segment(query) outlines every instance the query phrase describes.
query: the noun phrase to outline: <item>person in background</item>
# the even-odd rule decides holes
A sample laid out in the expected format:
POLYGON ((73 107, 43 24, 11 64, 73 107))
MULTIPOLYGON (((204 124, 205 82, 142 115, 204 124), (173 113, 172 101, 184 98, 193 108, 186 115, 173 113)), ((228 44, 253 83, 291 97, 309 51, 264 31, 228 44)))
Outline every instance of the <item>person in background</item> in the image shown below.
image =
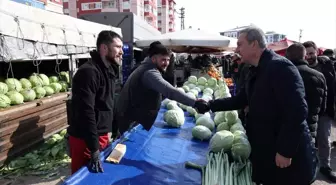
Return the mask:
POLYGON ((332 170, 330 165, 331 145, 329 139, 331 135, 331 128, 332 124, 335 114, 335 71, 332 63, 328 57, 324 56, 318 56, 318 49, 315 43, 311 41, 303 42, 304 47, 305 47, 307 52, 306 56, 306 60, 308 61, 310 67, 322 73, 326 79, 327 87, 327 97, 326 110, 325 114, 320 117, 318 125, 317 136, 317 141, 319 153, 320 163, 321 167, 320 168, 320 172, 325 176, 332 182, 336 182, 336 174, 332 170))
POLYGON ((171 55, 168 67, 167 67, 166 71, 163 75, 163 78, 173 86, 175 87, 176 86, 175 69, 175 58, 173 54, 171 54, 171 55))
POLYGON ((336 69, 336 60, 334 51, 331 49, 326 49, 323 53, 323 55, 329 57, 329 58, 333 63, 335 71, 336 69))
POLYGON ((88 167, 91 172, 104 172, 99 158, 100 150, 102 150, 107 146, 109 141, 108 134, 110 126, 113 123, 114 95, 115 80, 117 80, 119 66, 121 65, 123 53, 123 44, 121 36, 114 32, 110 31, 103 31, 99 33, 97 40, 97 51, 93 51, 90 53, 92 60, 83 64, 78 70, 73 78, 71 107, 72 117, 71 123, 68 128, 70 150, 70 154, 72 159, 71 164, 71 168, 72 174, 79 170, 83 166, 89 163, 88 167))
POLYGON ((169 64, 171 53, 167 48, 160 44, 151 44, 149 55, 145 60, 130 76, 124 86, 117 101, 116 114, 116 122, 119 126, 119 131, 121 135, 133 126, 134 122, 140 123, 146 130, 150 130, 150 129, 154 123, 161 105, 161 97, 163 96, 181 103, 185 105, 195 107, 200 112, 204 112, 207 107, 207 103, 202 100, 196 100, 188 96, 184 93, 180 91, 165 80, 163 79, 162 74, 164 74, 169 64))
POLYGON ((326 80, 323 74, 318 71, 313 69, 308 66, 308 62, 304 59, 306 54, 306 50, 304 46, 300 43, 296 43, 288 47, 286 52, 286 56, 298 69, 304 82, 305 89, 306 95, 306 99, 308 106, 308 114, 307 121, 312 137, 316 140, 318 124, 319 117, 323 116, 326 110, 327 90, 326 80))
POLYGON ((236 52, 240 54, 243 61, 253 66, 250 70, 249 78, 245 85, 236 96, 209 101, 209 107, 212 112, 235 110, 249 106, 249 110, 246 119, 246 132, 252 148, 250 159, 252 163, 252 178, 255 183, 266 185, 307 185, 311 183, 315 180, 317 165, 317 157, 314 153, 312 141, 306 121, 308 110, 305 98, 304 84, 297 68, 287 59, 278 55, 273 51, 266 49, 266 40, 265 35, 261 29, 253 27, 249 27, 241 31, 238 40, 236 52))
POLYGON ((241 64, 241 58, 239 54, 235 53, 235 55, 234 53, 231 60, 230 71, 231 76, 233 79, 234 83, 236 83, 237 84, 239 80, 240 75, 239 72, 239 67, 241 64))

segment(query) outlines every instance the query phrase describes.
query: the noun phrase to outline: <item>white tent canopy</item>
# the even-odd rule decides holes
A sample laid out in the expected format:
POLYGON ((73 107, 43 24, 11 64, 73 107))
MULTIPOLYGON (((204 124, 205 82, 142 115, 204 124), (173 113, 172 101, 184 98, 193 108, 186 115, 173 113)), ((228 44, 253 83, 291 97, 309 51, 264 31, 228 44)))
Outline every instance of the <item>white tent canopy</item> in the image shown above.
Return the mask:
POLYGON ((101 30, 111 30, 121 35, 121 29, 78 19, 65 15, 54 13, 28 6, 8 0, 0 0, 0 54, 1 60, 15 60, 40 58, 57 55, 82 54, 88 53, 92 49, 96 47, 96 38, 101 30))
POLYGON ((229 50, 236 47, 236 45, 237 39, 227 37, 219 35, 208 33, 201 30, 197 30, 187 29, 188 30, 183 30, 175 32, 168 33, 153 37, 151 39, 147 39, 141 40, 136 41, 136 45, 139 47, 148 47, 151 43, 155 41, 159 41, 164 45, 168 47, 173 48, 182 46, 191 47, 202 47, 225 51, 223 50, 229 50))

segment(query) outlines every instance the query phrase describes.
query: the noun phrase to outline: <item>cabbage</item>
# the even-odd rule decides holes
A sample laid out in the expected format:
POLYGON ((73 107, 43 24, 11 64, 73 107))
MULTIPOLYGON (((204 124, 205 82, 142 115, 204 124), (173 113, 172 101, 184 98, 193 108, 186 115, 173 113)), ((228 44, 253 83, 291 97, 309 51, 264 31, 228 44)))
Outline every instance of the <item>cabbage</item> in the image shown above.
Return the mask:
POLYGON ((176 89, 179 90, 181 92, 185 93, 185 90, 183 88, 179 87, 176 89))
POLYGON ((225 150, 223 151, 228 151, 231 149, 234 138, 234 136, 230 131, 222 130, 217 132, 216 132, 212 138, 211 137, 210 143, 210 147, 211 151, 215 152, 219 152, 223 149, 225 150))
POLYGON ((201 85, 196 86, 202 91, 205 89, 205 86, 201 85))
POLYGON ((248 159, 251 153, 251 148, 250 144, 248 140, 245 136, 241 135, 234 135, 234 139, 233 144, 231 150, 232 156, 235 161, 239 161, 240 162, 248 159))
POLYGON ((67 92, 68 90, 68 83, 67 83, 63 81, 59 81, 59 83, 62 87, 61 92, 67 92))
POLYGON ((196 85, 191 83, 187 85, 189 88, 190 89, 192 89, 196 87, 196 85))
POLYGON ((197 113, 195 116, 195 118, 196 120, 202 116, 206 116, 210 118, 211 118, 211 116, 209 112, 207 112, 204 114, 197 113))
POLYGON ((205 85, 207 83, 207 79, 204 77, 200 77, 198 80, 198 84, 201 85, 205 85))
POLYGON ((177 104, 177 102, 172 100, 172 101, 169 102, 166 107, 167 107, 168 110, 176 109, 180 109, 179 108, 177 104))
POLYGON ((213 99, 212 96, 213 95, 210 95, 206 93, 207 94, 202 94, 204 95, 200 98, 207 102, 213 99))
POLYGON ((59 93, 62 89, 62 85, 58 83, 54 82, 55 83, 52 83, 49 85, 52 89, 53 87, 54 93, 59 93))
POLYGON ((61 73, 60 71, 59 77, 60 75, 60 79, 58 80, 62 81, 65 81, 66 83, 70 83, 70 77, 68 72, 62 71, 61 73))
POLYGON ((192 88, 189 92, 193 93, 196 97, 198 96, 199 92, 193 88, 193 90, 192 88))
POLYGON ((216 125, 216 126, 220 124, 221 123, 226 121, 226 113, 223 111, 219 112, 216 112, 214 119, 214 121, 216 125))
POLYGON ((36 74, 34 74, 30 76, 29 79, 33 87, 42 87, 43 85, 43 80, 36 74))
POLYGON ((10 106, 11 102, 11 101, 8 96, 4 95, 5 94, 0 94, 0 108, 5 108, 10 106))
POLYGON ((162 101, 162 105, 166 107, 167 105, 171 100, 167 98, 162 101))
POLYGON ((245 133, 246 132, 242 124, 240 123, 235 123, 235 124, 231 126, 230 131, 233 133, 237 131, 241 131, 245 133))
POLYGON ((54 94, 54 89, 49 86, 45 86, 42 88, 44 88, 46 92, 46 96, 50 96, 50 95, 54 94))
POLYGON ((195 86, 197 87, 195 87, 191 90, 196 90, 198 93, 197 94, 202 91, 199 87, 195 86))
POLYGON ((8 87, 6 83, 0 82, 0 94, 6 94, 8 91, 8 87))
POLYGON ((22 85, 22 89, 31 89, 32 88, 32 84, 31 83, 28 79, 24 78, 22 78, 21 77, 20 82, 22 85))
POLYGON ((183 86, 189 86, 187 85, 191 83, 187 81, 183 83, 183 86))
POLYGON ((226 85, 223 79, 221 78, 217 80, 219 86, 223 86, 226 85))
POLYGON ((196 125, 201 125, 205 126, 211 130, 211 131, 214 130, 215 126, 215 124, 211 118, 212 117, 204 116, 204 115, 200 117, 196 120, 196 125))
POLYGON ((194 99, 196 99, 197 95, 196 97, 195 94, 191 92, 187 92, 189 93, 186 93, 186 95, 194 99))
POLYGON ((49 79, 45 74, 39 74, 37 75, 41 78, 42 82, 42 85, 45 86, 49 85, 50 84, 49 79))
POLYGON ((197 82, 197 77, 195 76, 191 76, 188 78, 188 82, 193 83, 191 84, 196 84, 197 82))
POLYGON ((22 86, 19 80, 18 80, 14 78, 9 78, 5 80, 5 84, 6 83, 8 87, 8 91, 16 91, 18 92, 22 90, 22 86))
POLYGON ((229 124, 233 124, 237 122, 238 118, 238 113, 235 109, 234 111, 226 111, 226 119, 229 124))
POLYGON ((46 94, 46 90, 42 87, 36 87, 32 89, 34 90, 36 94, 36 98, 38 99, 43 98, 46 94))
POLYGON ((187 92, 190 90, 189 86, 185 85, 182 87, 186 93, 187 92))
POLYGON ((183 110, 179 108, 177 109, 169 110, 166 112, 165 112, 164 116, 164 120, 169 126, 176 127, 181 127, 184 123, 185 119, 183 110))
POLYGON ((213 94, 213 90, 210 88, 208 87, 204 89, 203 92, 205 95, 207 93, 212 95, 213 94))
POLYGON ((59 82, 59 80, 57 76, 50 76, 49 79, 50 84, 51 83, 55 82, 59 82))
POLYGON ((10 100, 12 105, 16 105, 21 104, 25 101, 24 100, 23 94, 22 96, 19 92, 15 91, 10 91, 6 93, 8 94, 7 95, 10 100))
POLYGON ((229 131, 230 130, 230 126, 227 122, 224 122, 220 123, 217 127, 217 131, 225 130, 229 131))
POLYGON ((192 135, 193 137, 202 141, 203 140, 207 140, 211 138, 212 132, 209 130, 210 129, 202 125, 199 125, 195 126, 192 130, 192 135))
POLYGON ((25 89, 19 92, 23 95, 24 98, 24 101, 27 102, 35 100, 36 96, 36 94, 34 90, 30 89, 25 89))
POLYGON ((211 77, 212 78, 208 79, 207 84, 208 82, 208 86, 213 87, 217 85, 217 80, 215 78, 211 77))
POLYGON ((193 115, 197 114, 197 112, 194 108, 190 107, 187 107, 186 109, 189 114, 195 116, 193 115))

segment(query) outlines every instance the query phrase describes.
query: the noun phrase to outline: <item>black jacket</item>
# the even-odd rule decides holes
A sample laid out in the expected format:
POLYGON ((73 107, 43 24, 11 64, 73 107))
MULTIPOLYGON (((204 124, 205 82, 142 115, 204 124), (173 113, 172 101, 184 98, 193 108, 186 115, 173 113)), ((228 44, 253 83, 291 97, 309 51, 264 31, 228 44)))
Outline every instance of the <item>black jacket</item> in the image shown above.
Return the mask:
POLYGON ((335 72, 332 61, 327 57, 325 56, 319 56, 318 59, 318 64, 315 66, 313 67, 309 66, 312 68, 316 70, 317 70, 323 74, 326 80, 327 86, 327 95, 326 110, 325 114, 329 116, 329 117, 333 119, 335 115, 335 72))
POLYGON ((308 66, 308 62, 304 60, 300 60, 296 61, 292 61, 293 63, 298 69, 304 82, 306 97, 305 96, 308 106, 308 113, 307 122, 311 133, 314 138, 316 137, 317 127, 318 120, 320 116, 324 114, 326 109, 327 91, 326 80, 323 74, 318 71, 313 69, 308 66))
POLYGON ((80 66, 73 79, 72 90, 72 101, 71 105, 72 111, 72 119, 68 131, 69 135, 85 140, 86 144, 90 151, 95 151, 99 149, 99 136, 107 134, 112 123, 113 119, 114 98, 115 82, 118 72, 118 66, 115 64, 107 64, 102 61, 98 53, 95 51, 90 53, 91 55, 92 61, 87 62, 80 66))
POLYGON ((250 158, 252 163, 253 179, 256 183, 279 185, 284 185, 309 184, 315 174, 316 164, 316 154, 313 153, 313 146, 312 141, 306 121, 308 109, 305 99, 304 83, 296 67, 289 61, 270 50, 266 49, 261 56, 258 67, 251 68, 248 81, 237 96, 212 101, 209 106, 213 112, 220 111, 235 110, 249 106, 249 111, 246 120, 246 129, 248 138, 252 148, 252 152, 250 158), (292 163, 290 167, 281 169, 276 166, 275 159, 276 153, 288 158, 292 158, 292 163))

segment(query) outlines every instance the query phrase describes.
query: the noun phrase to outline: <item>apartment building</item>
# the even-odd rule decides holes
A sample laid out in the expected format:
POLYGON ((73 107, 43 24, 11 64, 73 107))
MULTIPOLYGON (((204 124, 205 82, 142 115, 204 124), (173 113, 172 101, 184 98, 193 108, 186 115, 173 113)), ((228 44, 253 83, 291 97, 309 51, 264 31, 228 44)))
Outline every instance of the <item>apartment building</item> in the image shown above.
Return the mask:
POLYGON ((175 6, 176 4, 174 0, 63 0, 64 14, 66 14, 74 17, 78 17, 82 15, 95 13, 106 12, 131 12, 144 20, 149 24, 163 33, 175 31, 175 6))
POLYGON ((30 6, 41 9, 54 12, 63 14, 63 5, 62 0, 12 0, 12 1, 30 6))
MULTIPOLYGON (((267 43, 271 43, 278 42, 286 38, 286 36, 285 34, 281 34, 273 31, 269 31, 265 33, 267 43)), ((220 36, 221 35, 229 37, 238 38, 239 35, 241 30, 242 30, 246 28, 250 26, 241 26, 243 27, 239 27, 222 32, 220 32, 220 36)), ((254 25, 249 25, 252 26, 254 25)))
POLYGON ((160 33, 174 32, 175 30, 175 8, 176 4, 174 0, 157 0, 158 8, 158 30, 162 32, 160 33))

